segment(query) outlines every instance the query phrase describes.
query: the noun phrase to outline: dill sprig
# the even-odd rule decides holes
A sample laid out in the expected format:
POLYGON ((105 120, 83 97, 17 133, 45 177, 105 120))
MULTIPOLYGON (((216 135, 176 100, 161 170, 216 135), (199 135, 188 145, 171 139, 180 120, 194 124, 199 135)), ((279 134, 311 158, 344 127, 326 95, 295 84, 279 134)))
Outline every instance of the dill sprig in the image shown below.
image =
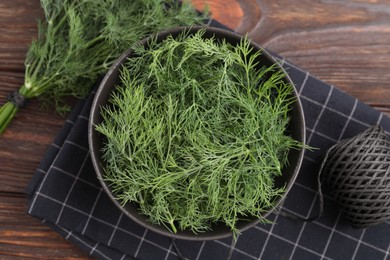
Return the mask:
MULTIPOLYGON (((63 101, 65 96, 83 97, 87 94, 100 75, 104 74, 113 63, 116 58, 133 44, 149 34, 169 28, 185 25, 199 24, 204 21, 205 15, 199 15, 187 1, 180 2, 175 0, 47 0, 41 0, 41 5, 45 15, 44 21, 38 23, 38 38, 34 40, 29 48, 25 62, 25 76, 24 83, 18 91, 26 99, 39 96, 43 101, 55 102, 57 111, 63 112, 69 109, 63 101)), ((0 135, 6 128, 19 108, 10 102, 6 102, 0 109, 0 135)))
POLYGON ((108 105, 102 109, 103 122, 95 128, 106 137, 103 154, 105 165, 104 179, 108 181, 116 197, 124 204, 130 202, 138 203, 140 209, 152 222, 165 226, 174 233, 180 230, 191 230, 195 233, 208 231, 216 222, 225 223, 235 235, 239 232, 236 226, 237 221, 254 217, 266 221, 262 214, 275 206, 276 199, 283 194, 285 188, 275 188, 273 179, 280 174, 286 163, 289 150, 302 146, 285 133, 289 119, 288 112, 294 99, 292 94, 293 86, 282 81, 283 73, 274 66, 260 68, 257 62, 260 52, 254 53, 247 38, 236 46, 210 39, 204 39, 202 30, 190 36, 183 34, 176 38, 170 37, 160 43, 152 42, 147 49, 137 45, 132 56, 121 71, 121 83, 110 97, 108 105))

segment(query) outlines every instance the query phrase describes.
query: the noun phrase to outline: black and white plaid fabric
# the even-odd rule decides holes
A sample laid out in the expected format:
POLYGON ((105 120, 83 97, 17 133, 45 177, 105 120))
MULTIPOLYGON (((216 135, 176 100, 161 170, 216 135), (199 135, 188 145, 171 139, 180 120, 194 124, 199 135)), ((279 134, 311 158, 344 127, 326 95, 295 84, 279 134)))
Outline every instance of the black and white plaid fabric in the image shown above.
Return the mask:
MULTIPOLYGON (((101 259, 180 259, 170 239, 143 228, 126 217, 109 199, 103 191, 95 175, 90 158, 87 136, 88 119, 93 93, 87 99, 79 102, 74 108, 63 128, 49 149, 27 190, 29 197, 28 213, 38 218, 91 255, 101 259)), ((325 190, 324 213, 321 218, 313 222, 295 221, 273 213, 269 218, 274 224, 260 224, 240 234, 232 250, 232 259, 384 259, 390 259, 390 221, 364 229, 353 229, 343 217, 337 203, 325 190)), ((317 209, 317 191, 316 180, 321 159, 326 150, 340 140, 351 137, 363 131, 372 125, 379 124, 389 133, 390 129, 390 118, 334 87, 323 82, 285 60, 279 60, 295 84, 304 108, 308 144, 319 149, 306 152, 301 170, 295 183, 283 204, 282 210, 305 217, 315 214, 317 209)), ((226 259, 230 251, 232 238, 203 242, 176 240, 177 246, 186 259, 226 259)))

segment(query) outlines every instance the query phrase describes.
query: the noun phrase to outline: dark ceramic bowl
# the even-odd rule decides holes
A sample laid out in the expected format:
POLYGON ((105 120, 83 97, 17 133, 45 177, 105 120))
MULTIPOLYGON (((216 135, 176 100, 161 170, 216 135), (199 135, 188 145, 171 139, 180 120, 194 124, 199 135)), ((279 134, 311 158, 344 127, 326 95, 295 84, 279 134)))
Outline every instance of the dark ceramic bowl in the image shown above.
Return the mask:
MULTIPOLYGON (((105 191, 116 206, 126 215, 137 223, 160 234, 179 239, 196 240, 209 240, 225 238, 232 235, 232 231, 223 224, 217 224, 208 232, 196 234, 190 231, 179 231, 176 233, 172 233, 163 226, 156 225, 150 223, 145 215, 140 214, 138 207, 135 203, 129 203, 123 206, 118 201, 112 193, 109 183, 103 180, 104 169, 104 164, 101 153, 104 137, 95 130, 95 125, 101 123, 102 119, 100 112, 100 108, 106 105, 111 93, 120 82, 119 75, 121 66, 132 54, 132 50, 130 49, 120 57, 108 72, 102 81, 94 99, 91 110, 88 134, 91 156, 94 168, 99 179, 105 191)), ((185 29, 189 34, 193 34, 202 28, 206 30, 204 37, 209 38, 214 37, 218 40, 224 39, 232 45, 238 44, 243 37, 237 34, 224 30, 211 27, 196 27, 186 28, 182 27, 157 33, 157 41, 163 41, 168 35, 177 36, 185 29)), ((298 173, 303 157, 303 149, 299 150, 291 150, 288 157, 289 163, 283 170, 282 175, 275 180, 276 187, 286 187, 286 191, 283 196, 279 197, 277 201, 278 205, 284 199, 294 182, 298 173)), ((301 104, 298 98, 297 98, 291 109, 290 114, 291 121, 287 129, 288 134, 301 143, 305 143, 305 127, 303 113, 301 104)), ((254 50, 262 50, 263 52, 259 59, 259 66, 270 66, 277 63, 269 54, 256 44, 252 43, 254 50)), ((237 223, 238 230, 243 231, 259 223, 258 219, 253 218, 251 221, 241 221, 237 223)), ((284 81, 292 84, 291 80, 286 73, 284 81)), ((264 218, 275 209, 271 208, 264 214, 264 218)), ((147 46, 149 37, 140 42, 147 46)), ((297 92, 294 91, 293 95, 297 97, 297 92)))

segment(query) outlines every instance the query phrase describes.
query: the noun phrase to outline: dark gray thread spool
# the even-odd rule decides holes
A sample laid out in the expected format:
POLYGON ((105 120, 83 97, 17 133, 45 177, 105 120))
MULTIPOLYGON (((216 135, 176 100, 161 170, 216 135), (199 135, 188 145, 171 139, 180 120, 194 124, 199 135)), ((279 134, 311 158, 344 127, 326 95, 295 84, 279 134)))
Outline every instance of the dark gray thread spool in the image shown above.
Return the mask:
POLYGON ((335 198, 341 206, 345 217, 350 221, 352 226, 356 228, 364 228, 373 225, 378 224, 390 219, 390 142, 389 138, 380 126, 374 126, 353 138, 341 141, 334 146, 328 151, 321 170, 322 182, 328 186, 335 198))

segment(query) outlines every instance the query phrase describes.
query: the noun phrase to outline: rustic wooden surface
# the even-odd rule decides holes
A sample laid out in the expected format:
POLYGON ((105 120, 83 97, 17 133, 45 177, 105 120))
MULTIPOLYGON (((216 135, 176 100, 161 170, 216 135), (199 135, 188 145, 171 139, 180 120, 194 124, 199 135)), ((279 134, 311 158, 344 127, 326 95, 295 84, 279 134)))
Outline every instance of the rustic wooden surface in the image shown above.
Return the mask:
MULTIPOLYGON (((214 18, 241 33, 248 33, 252 39, 269 49, 283 56, 312 74, 358 98, 390 116, 390 1, 384 0, 191 0, 198 9, 208 3, 214 18)), ((26 209, 24 191, 47 148, 64 122, 64 118, 55 114, 50 110, 42 110, 36 100, 32 100, 26 109, 20 111, 8 129, 0 138, 0 259, 19 259, 25 257, 40 259, 89 259, 89 257, 38 221, 25 213, 26 209)), ((27 47, 36 33, 36 20, 42 16, 38 0, 1 0, 0 5, 0 104, 4 101, 7 94, 21 85, 23 81, 24 69, 23 63, 27 47)))

